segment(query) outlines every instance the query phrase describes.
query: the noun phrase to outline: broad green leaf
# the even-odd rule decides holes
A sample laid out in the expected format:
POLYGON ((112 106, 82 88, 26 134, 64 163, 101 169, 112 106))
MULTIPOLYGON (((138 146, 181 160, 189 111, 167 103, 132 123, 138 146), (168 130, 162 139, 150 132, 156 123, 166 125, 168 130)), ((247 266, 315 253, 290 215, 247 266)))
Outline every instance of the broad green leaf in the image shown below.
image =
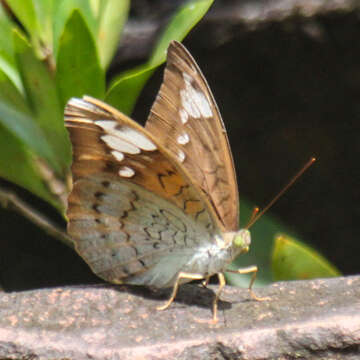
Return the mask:
POLYGON ((293 238, 286 235, 278 235, 275 240, 275 241, 272 253, 272 267, 274 280, 290 280, 305 279, 322 278, 339 276, 342 274, 320 254, 315 250, 309 246, 293 238))
POLYGON ((39 29, 38 28, 39 33, 38 35, 42 42, 42 46, 44 46, 47 48, 47 52, 50 53, 52 52, 53 32, 53 9, 55 0, 34 0, 34 8, 37 21, 39 29))
MULTIPOLYGON (((42 130, 30 115, 18 111, 1 101, 0 104, 0 123, 7 132, 11 132, 17 139, 17 141, 21 141, 23 145, 30 149, 40 157, 46 159, 50 162, 55 162, 55 156, 51 147, 47 141, 42 130)), ((13 104, 19 101, 12 93, 11 100, 14 100, 13 104)), ((13 91, 7 83, 8 90, 13 91)), ((2 82, 0 86, 5 85, 2 82)), ((19 103, 21 107, 24 104, 19 103)), ((12 165, 16 167, 16 164, 12 165)))
POLYGON ((95 16, 90 5, 89 0, 63 0, 61 1, 57 1, 54 3, 53 18, 53 34, 54 38, 53 43, 54 58, 56 59, 58 55, 58 51, 60 38, 64 32, 64 29, 75 9, 79 11, 83 17, 90 31, 92 37, 96 44, 97 32, 98 27, 95 16))
POLYGON ((187 34, 206 13, 214 0, 194 0, 187 3, 180 8, 174 16, 163 33, 155 48, 151 57, 147 63, 130 71, 124 73, 115 79, 106 96, 105 101, 127 114, 131 113, 135 104, 136 100, 144 85, 155 69, 165 61, 168 45, 171 40, 176 40, 181 41, 187 34))
POLYGON ((27 104, 25 99, 22 94, 14 84, 9 77, 6 72, 3 71, 0 65, 0 100, 4 103, 15 109, 20 112, 24 113, 31 116, 31 112, 27 104))
POLYGON ((127 115, 131 113, 136 102, 137 98, 144 86, 147 81, 153 73, 157 66, 152 67, 144 68, 135 73, 136 74, 126 76, 125 74, 111 87, 106 96, 105 99, 106 102, 117 108, 127 115))
POLYGON ((97 49, 89 30, 79 10, 75 10, 64 28, 64 32, 61 37, 60 42, 57 60, 57 68, 56 79, 60 93, 62 103, 63 107, 72 96, 80 97, 86 94, 99 98, 104 98, 105 90, 105 74, 100 65, 97 55, 97 49))
POLYGON ((28 42, 18 31, 14 31, 14 41, 16 52, 16 57, 22 80, 24 85, 27 101, 31 108, 34 118, 44 134, 47 142, 51 146, 52 150, 56 157, 56 161, 52 161, 51 165, 59 175, 64 173, 70 164, 71 154, 69 139, 63 123, 63 109, 61 106, 54 78, 50 73, 46 65, 37 58, 28 42))
POLYGON ((23 88, 20 77, 17 67, 15 59, 14 48, 12 38, 12 34, 13 30, 16 26, 9 19, 2 6, 0 6, 0 68, 12 81, 21 92, 23 92, 23 88))
POLYGON ((37 0, 7 0, 7 3, 20 22, 24 27, 29 34, 33 38, 37 37, 39 30, 39 23, 38 23, 35 9, 34 4, 37 0))
MULTIPOLYGON (((0 124, 0 176, 5 179, 14 183, 26 189, 50 203, 61 211, 62 209, 61 205, 57 200, 50 192, 47 188, 37 170, 34 161, 34 156, 29 152, 27 148, 12 132, 8 131, 0 124)), ((0 108, 0 115, 2 114, 1 107, 0 108)))
POLYGON ((150 66, 158 66, 165 61, 167 49, 170 41, 175 40, 182 41, 190 31, 203 17, 207 13, 214 0, 195 0, 187 3, 180 8, 168 25, 159 40, 147 65, 150 66))
POLYGON ((108 0, 100 3, 99 16, 99 25, 97 38, 100 60, 103 69, 106 69, 113 57, 118 45, 123 27, 127 19, 130 6, 130 0, 108 0))
POLYGON ((94 15, 98 18, 99 17, 100 9, 100 8, 105 2, 101 0, 89 0, 90 4, 90 6, 94 15))

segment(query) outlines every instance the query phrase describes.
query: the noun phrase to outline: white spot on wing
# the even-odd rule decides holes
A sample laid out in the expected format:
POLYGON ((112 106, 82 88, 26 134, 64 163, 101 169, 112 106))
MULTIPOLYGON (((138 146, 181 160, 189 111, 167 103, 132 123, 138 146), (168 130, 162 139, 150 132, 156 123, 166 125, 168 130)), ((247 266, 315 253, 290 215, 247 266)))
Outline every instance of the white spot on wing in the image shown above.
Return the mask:
POLYGON ((192 98, 192 91, 189 92, 189 88, 193 89, 190 84, 187 88, 180 91, 181 102, 183 107, 188 114, 194 118, 200 118, 200 113, 195 104, 192 98))
POLYGON ((188 122, 188 114, 184 109, 180 109, 179 112, 180 118, 182 123, 185 124, 188 122))
MULTIPOLYGON (((210 103, 204 93, 200 90, 196 90, 192 85, 193 80, 191 76, 183 71, 183 77, 185 84, 185 89, 180 91, 180 95, 183 107, 189 115, 195 118, 199 118, 201 116, 208 118, 213 116, 210 103)), ((180 115, 181 118, 181 112, 180 115)))
POLYGON ((134 144, 141 148, 143 150, 149 151, 153 151, 157 149, 156 145, 149 139, 143 134, 129 127, 128 127, 123 126, 120 130, 116 130, 122 134, 118 134, 125 139, 130 141, 134 144))
POLYGON ((103 135, 105 136, 101 136, 101 139, 111 148, 120 152, 131 154, 138 154, 141 152, 139 148, 138 147, 127 142, 113 135, 103 135))
POLYGON ((184 162, 184 161, 186 157, 185 153, 181 150, 178 150, 177 155, 178 158, 180 162, 184 162))
POLYGON ((119 171, 119 175, 122 177, 125 177, 130 178, 134 176, 135 175, 135 171, 131 168, 126 166, 122 166, 119 171))
POLYGON ((183 133, 182 134, 178 136, 177 141, 178 143, 182 145, 186 145, 190 140, 189 135, 185 132, 183 133))
POLYGON ((128 126, 120 126, 117 122, 113 121, 103 120, 99 120, 95 122, 95 123, 109 133, 118 137, 134 145, 143 150, 149 151, 153 151, 157 149, 156 145, 142 133, 128 126))
POLYGON ((108 120, 99 120, 95 121, 95 124, 99 126, 105 130, 111 133, 112 131, 113 130, 114 130, 118 123, 116 121, 108 120))
POLYGON ((212 117, 213 115, 210 105, 205 95, 200 91, 196 91, 195 89, 195 93, 194 100, 202 115, 207 118, 212 117))
POLYGON ((191 85, 191 82, 193 78, 188 74, 185 72, 182 73, 183 77, 183 78, 186 83, 191 85))
POLYGON ((92 112, 99 113, 99 108, 95 105, 83 99, 77 98, 71 98, 68 103, 67 106, 72 106, 75 108, 76 108, 92 112))
POLYGON ((124 154, 122 152, 116 151, 115 150, 111 152, 114 157, 119 161, 122 161, 124 158, 124 154))

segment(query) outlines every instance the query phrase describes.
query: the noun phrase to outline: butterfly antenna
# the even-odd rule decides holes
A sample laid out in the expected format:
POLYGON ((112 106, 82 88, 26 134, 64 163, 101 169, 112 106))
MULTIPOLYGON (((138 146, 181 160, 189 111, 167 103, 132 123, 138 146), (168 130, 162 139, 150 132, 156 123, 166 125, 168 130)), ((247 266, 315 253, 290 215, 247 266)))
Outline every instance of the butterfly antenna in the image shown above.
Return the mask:
POLYGON ((248 229, 267 211, 268 211, 275 202, 289 189, 304 172, 317 160, 313 157, 298 171, 284 187, 270 202, 266 207, 259 212, 257 210, 255 213, 256 207, 254 210, 249 222, 245 228, 248 229))
POLYGON ((259 211, 260 210, 259 207, 255 206, 253 210, 249 221, 247 226, 244 228, 248 229, 250 224, 252 223, 259 211))

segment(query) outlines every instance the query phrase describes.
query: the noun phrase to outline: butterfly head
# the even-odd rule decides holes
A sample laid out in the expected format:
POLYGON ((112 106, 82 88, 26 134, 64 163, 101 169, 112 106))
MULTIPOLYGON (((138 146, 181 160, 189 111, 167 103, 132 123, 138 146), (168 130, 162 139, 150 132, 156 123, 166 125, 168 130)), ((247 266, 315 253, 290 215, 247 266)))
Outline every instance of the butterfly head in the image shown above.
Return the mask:
POLYGON ((236 256, 242 253, 247 253, 249 250, 251 239, 250 231, 247 229, 242 229, 234 233, 232 241, 232 247, 236 255, 236 256))

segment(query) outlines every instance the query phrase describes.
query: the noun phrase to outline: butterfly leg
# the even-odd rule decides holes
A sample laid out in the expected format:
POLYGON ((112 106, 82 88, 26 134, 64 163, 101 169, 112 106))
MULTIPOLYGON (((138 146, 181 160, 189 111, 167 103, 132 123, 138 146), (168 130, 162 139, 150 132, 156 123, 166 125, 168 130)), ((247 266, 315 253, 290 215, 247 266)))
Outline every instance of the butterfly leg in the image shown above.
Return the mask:
POLYGON ((218 273, 219 285, 219 287, 215 295, 215 297, 213 301, 213 318, 212 323, 217 323, 218 319, 217 314, 218 306, 218 302, 223 289, 226 284, 225 278, 223 273, 218 273))
POLYGON ((252 273, 252 276, 250 281, 249 288, 250 296, 254 299, 258 301, 262 301, 269 300, 271 299, 268 297, 259 297, 253 292, 252 288, 257 275, 258 267, 256 266, 250 266, 248 267, 235 270, 227 269, 226 271, 228 272, 240 274, 245 274, 252 273))
POLYGON ((207 287, 209 283, 210 279, 210 276, 206 276, 204 280, 202 282, 203 287, 207 287))
POLYGON ((196 274, 183 272, 180 272, 177 277, 177 278, 173 287, 173 290, 170 298, 169 299, 164 305, 157 307, 157 310, 164 310, 168 308, 174 300, 176 296, 180 282, 181 279, 183 279, 200 280, 204 278, 204 276, 200 274, 196 274))

